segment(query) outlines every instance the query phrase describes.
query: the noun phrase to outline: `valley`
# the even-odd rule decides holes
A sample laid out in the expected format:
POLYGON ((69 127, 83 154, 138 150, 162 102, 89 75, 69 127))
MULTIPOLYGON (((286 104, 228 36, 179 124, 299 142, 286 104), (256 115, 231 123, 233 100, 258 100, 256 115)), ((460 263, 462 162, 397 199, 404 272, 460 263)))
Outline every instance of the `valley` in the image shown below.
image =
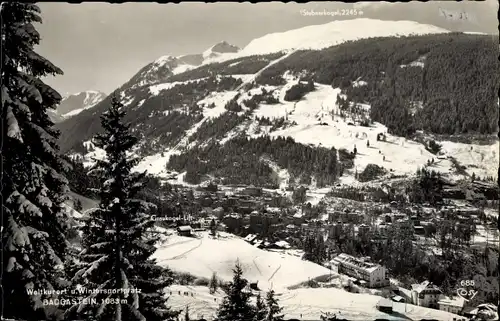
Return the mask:
MULTIPOLYGON (((415 21, 359 17, 306 25, 283 10, 277 29, 255 21, 247 31, 241 16, 228 26, 230 7, 207 15, 183 17, 183 5, 162 12, 160 20, 153 11, 139 23, 139 10, 129 11, 125 26, 89 7, 93 21, 81 20, 60 3, 59 19, 49 19, 50 28, 60 27, 66 12, 78 28, 63 29, 52 42, 72 31, 80 40, 59 57, 71 67, 62 88, 85 90, 63 96, 46 83, 64 72, 33 50, 41 38, 33 24, 41 23, 40 8, 36 4, 6 3, 2 32, 5 66, 2 70, 2 104, 4 111, 3 179, 2 282, 0 319, 8 321, 268 321, 331 320, 498 321, 500 242, 498 211, 500 204, 499 176, 500 144, 497 136, 499 111, 498 36, 464 30, 448 23, 434 25, 415 21), (115 88, 106 92, 87 89, 93 84, 115 88), (99 70, 86 70, 93 59, 99 70), (237 40, 238 46, 219 39, 237 40)), ((99 9, 122 18, 128 3, 113 10, 105 4, 99 9)))

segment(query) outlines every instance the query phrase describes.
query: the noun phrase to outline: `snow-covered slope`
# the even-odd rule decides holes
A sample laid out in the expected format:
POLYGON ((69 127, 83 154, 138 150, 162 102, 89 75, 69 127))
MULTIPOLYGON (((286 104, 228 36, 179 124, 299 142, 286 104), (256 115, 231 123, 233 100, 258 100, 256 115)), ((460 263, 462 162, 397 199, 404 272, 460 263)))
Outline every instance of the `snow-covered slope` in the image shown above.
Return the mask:
MULTIPOLYGON (((211 121, 225 115, 231 117, 225 105, 238 95, 237 103, 243 107, 239 117, 246 113, 245 119, 230 128, 224 127, 223 133, 217 133, 219 142, 223 144, 240 134, 254 137, 266 134, 272 137, 284 136, 293 138, 296 142, 317 147, 344 149, 350 152, 356 147, 358 152, 354 160, 354 168, 345 171, 341 181, 351 181, 355 173, 363 171, 368 164, 375 164, 386 169, 388 175, 411 175, 434 159, 431 168, 452 177, 456 175, 456 162, 467 167, 467 173, 482 177, 497 176, 495 167, 498 162, 498 141, 488 145, 463 144, 443 142, 442 155, 434 155, 427 150, 425 145, 419 142, 388 134, 385 125, 376 122, 368 126, 362 126, 349 115, 345 118, 340 117, 337 99, 340 89, 316 83, 313 91, 306 94, 297 102, 285 101, 286 92, 296 85, 300 76, 307 76, 307 69, 304 75, 285 71, 288 64, 298 63, 293 59, 288 59, 299 49, 320 49, 351 40, 373 37, 402 36, 444 33, 449 31, 437 27, 409 21, 384 21, 369 19, 355 19, 311 26, 269 35, 254 40, 241 50, 225 42, 214 45, 200 54, 180 56, 163 56, 146 66, 120 89, 124 104, 139 122, 133 125, 142 133, 149 127, 146 145, 150 143, 156 146, 150 149, 136 169, 145 170, 154 175, 169 177, 172 170, 165 167, 171 155, 179 154, 195 146, 204 147, 211 138, 199 137, 211 121), (273 68, 280 70, 278 85, 259 85, 255 82, 270 69, 273 74, 273 68), (280 101, 268 103, 259 101, 251 110, 245 106, 245 101, 263 93, 263 89, 280 101), (267 56, 251 56, 219 64, 209 64, 210 61, 225 60, 230 57, 237 57, 276 52, 280 53, 267 56), (274 126, 260 124, 259 116, 275 124, 286 117, 287 125, 274 126), (386 142, 377 141, 377 134, 386 134, 386 142), (167 124, 175 117, 183 118, 182 123, 177 121, 167 124), (219 85, 223 80, 234 79, 226 85, 219 85), (156 141, 162 141, 161 146, 157 147, 156 141), (171 132, 172 125, 179 127, 171 132), (236 78, 242 82, 235 83, 236 78), (187 73, 181 72, 193 69, 187 73)), ((418 66, 426 69, 428 57, 423 55, 407 61, 405 66, 418 66)), ((284 188, 288 175, 287 170, 268 162, 274 172, 283 178, 280 184, 284 188)), ((91 157, 102 157, 102 150, 87 150, 84 161, 88 165, 92 163, 91 157)), ((353 80, 352 87, 367 86, 373 82, 362 75, 353 80)), ((358 104, 364 112, 363 118, 369 119, 371 106, 367 102, 358 104)), ((97 128, 98 116, 86 113, 85 117, 91 117, 96 120, 81 122, 86 124, 94 122, 92 127, 97 128)), ((74 119, 67 124, 66 132, 78 126, 74 119)), ((90 137, 85 137, 82 141, 87 148, 90 137)), ((89 132, 86 127, 79 132, 89 132)), ((100 111, 107 106, 99 106, 100 111)))
POLYGON ((376 37, 401 36, 433 34, 450 32, 448 30, 434 26, 419 23, 412 21, 385 21, 373 19, 361 18, 352 20, 334 21, 326 24, 314 25, 279 33, 273 33, 253 40, 239 52, 226 54, 206 62, 219 61, 245 56, 265 54, 287 50, 298 49, 312 49, 317 50, 333 46, 348 41, 376 37))
POLYGON ((232 269, 238 259, 245 272, 245 277, 251 282, 258 282, 259 288, 266 289, 272 288, 277 289, 283 289, 317 277, 331 274, 331 270, 308 261, 304 261, 297 257, 273 252, 264 251, 231 234, 222 233, 219 239, 210 238, 207 232, 202 232, 199 238, 193 238, 177 236, 171 236, 166 243, 159 248, 154 255, 160 265, 165 265, 175 271, 187 272, 195 276, 208 278, 212 277, 213 272, 217 272, 218 277, 226 281, 231 280, 233 275, 232 269))

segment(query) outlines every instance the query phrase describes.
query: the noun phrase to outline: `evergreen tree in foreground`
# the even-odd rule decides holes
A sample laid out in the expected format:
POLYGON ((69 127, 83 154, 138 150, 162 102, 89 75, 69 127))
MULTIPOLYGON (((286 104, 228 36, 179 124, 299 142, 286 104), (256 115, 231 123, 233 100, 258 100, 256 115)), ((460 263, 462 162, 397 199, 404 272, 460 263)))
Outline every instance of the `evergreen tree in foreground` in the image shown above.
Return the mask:
POLYGON ((32 23, 41 22, 39 7, 34 4, 10 2, 2 2, 1 7, 1 56, 2 148, 2 240, 2 291, 0 291, 1 317, 31 320, 48 320, 52 318, 47 311, 58 307, 43 305, 44 300, 54 298, 50 295, 29 294, 33 290, 46 290, 61 289, 63 273, 62 266, 68 245, 65 237, 67 216, 63 206, 68 189, 66 178, 62 175, 64 163, 59 156, 57 141, 59 134, 54 128, 47 114, 49 108, 55 109, 62 97, 53 89, 40 80, 43 76, 62 74, 61 70, 34 51, 34 46, 39 44, 41 38, 32 23))
POLYGON ((276 298, 275 299, 275 294, 274 290, 271 290, 267 293, 266 298, 267 314, 265 320, 268 321, 283 321, 284 319, 284 315, 280 313, 282 312, 283 308, 280 307, 276 298))
POLYGON ((262 297, 259 292, 256 298, 256 311, 254 320, 257 321, 263 321, 266 319, 267 315, 267 308, 265 303, 262 297))
POLYGON ((122 105, 114 95, 111 108, 101 116, 102 123, 105 133, 96 137, 96 146, 106 151, 106 160, 98 160, 92 172, 100 177, 102 185, 100 195, 101 202, 99 208, 92 212, 84 228, 84 236, 82 241, 81 266, 73 279, 74 283, 99 293, 89 295, 97 299, 97 304, 82 304, 71 307, 67 312, 67 317, 72 318, 76 316, 89 320, 118 321, 124 320, 131 321, 163 321, 175 319, 179 312, 174 312, 167 308, 163 290, 172 283, 171 272, 156 265, 156 261, 150 258, 154 251, 157 240, 150 231, 154 224, 148 212, 150 205, 134 198, 143 186, 145 174, 132 173, 132 169, 139 160, 128 155, 138 140, 130 134, 129 126, 123 123, 124 112, 122 105))
POLYGON ((254 308, 250 303, 251 293, 246 290, 246 288, 248 281, 242 277, 243 273, 242 268, 238 261, 233 271, 233 280, 229 282, 226 295, 217 311, 216 320, 219 321, 245 321, 252 320, 255 313, 254 308))

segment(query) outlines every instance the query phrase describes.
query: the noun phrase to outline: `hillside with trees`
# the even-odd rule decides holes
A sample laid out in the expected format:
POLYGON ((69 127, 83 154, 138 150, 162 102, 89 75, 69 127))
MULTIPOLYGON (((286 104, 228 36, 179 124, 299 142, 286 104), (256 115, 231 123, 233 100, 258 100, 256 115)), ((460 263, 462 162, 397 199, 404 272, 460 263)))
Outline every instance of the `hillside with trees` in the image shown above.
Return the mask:
MULTIPOLYGON (((159 91, 159 95, 152 95, 148 86, 141 88, 132 89, 126 93, 132 98, 130 104, 126 106, 129 111, 125 117, 125 121, 130 123, 140 139, 147 137, 148 144, 147 148, 155 150, 155 146, 171 146, 176 144, 184 132, 200 120, 202 116, 201 109, 197 102, 207 97, 211 93, 234 89, 243 81, 232 77, 212 77, 204 80, 175 85, 171 88, 159 91)), ((102 130, 98 116, 109 106, 111 97, 107 98, 93 108, 84 111, 79 115, 57 125, 58 129, 65 134, 60 140, 62 152, 81 149, 81 143, 89 139, 102 130)))
POLYGON ((268 68, 256 79, 258 84, 276 84, 276 80, 287 71, 297 74, 306 72, 315 82, 340 87, 352 102, 367 103, 371 105, 371 118, 388 126, 391 133, 407 136, 420 129, 439 134, 450 134, 473 133, 490 134, 496 132, 498 115, 497 95, 499 79, 498 50, 498 39, 493 36, 452 33, 435 35, 392 38, 375 38, 348 42, 319 51, 299 51, 268 68), (359 80, 365 81, 363 85, 354 84, 359 80))
POLYGON ((221 145, 214 141, 205 147, 195 147, 179 155, 174 155, 169 159, 168 167, 180 172, 187 172, 185 180, 192 184, 200 183, 205 175, 209 175, 217 177, 227 184, 253 184, 257 186, 277 187, 277 182, 270 166, 264 159, 269 158, 280 167, 288 170, 292 179, 310 180, 311 176, 316 177, 319 187, 328 184, 333 184, 341 172, 337 159, 337 151, 333 148, 315 148, 297 143, 293 139, 280 137, 273 139, 267 136, 257 138, 251 139, 244 137, 236 137, 221 145))

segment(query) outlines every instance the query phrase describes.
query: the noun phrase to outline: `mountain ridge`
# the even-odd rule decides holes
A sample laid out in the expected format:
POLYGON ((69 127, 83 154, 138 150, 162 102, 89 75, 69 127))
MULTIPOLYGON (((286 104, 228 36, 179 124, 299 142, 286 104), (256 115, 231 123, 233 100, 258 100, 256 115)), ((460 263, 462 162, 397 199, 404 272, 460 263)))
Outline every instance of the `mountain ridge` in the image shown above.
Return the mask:
MULTIPOLYGON (((407 108, 396 102, 388 109, 389 117, 379 114, 385 103, 376 101, 387 95, 409 100, 416 116, 407 117, 426 117, 430 110, 447 110, 447 102, 434 99, 444 90, 453 100, 453 104, 462 104, 464 90, 451 90, 440 85, 455 77, 455 88, 462 88, 468 74, 455 72, 454 64, 460 64, 469 59, 477 59, 471 66, 473 72, 483 73, 496 68, 491 39, 486 36, 451 33, 436 28, 436 34, 403 36, 394 32, 394 36, 347 41, 345 36, 330 41, 345 41, 341 44, 317 50, 295 49, 264 55, 247 56, 204 64, 177 74, 161 72, 144 84, 140 83, 141 72, 118 90, 129 113, 128 118, 141 141, 141 148, 135 152, 147 157, 141 168, 149 170, 159 166, 154 172, 165 174, 167 163, 173 155, 171 169, 185 173, 184 178, 192 182, 215 176, 227 176, 228 172, 218 167, 222 164, 239 163, 248 167, 239 169, 241 179, 250 178, 248 168, 253 168, 260 175, 271 175, 270 164, 274 162, 282 169, 295 170, 294 177, 305 181, 318 174, 316 170, 328 165, 319 160, 316 169, 287 164, 281 161, 279 153, 268 159, 266 155, 246 156, 254 165, 239 157, 246 152, 241 150, 241 155, 229 155, 223 144, 247 144, 236 139, 247 137, 256 144, 271 144, 254 140, 262 135, 290 137, 293 141, 284 140, 291 149, 313 155, 298 145, 311 146, 315 149, 335 147, 337 155, 331 161, 343 165, 332 171, 329 180, 334 180, 344 173, 354 174, 372 163, 380 165, 390 173, 392 168, 395 174, 410 174, 436 156, 427 152, 427 137, 419 141, 404 139, 393 133, 392 142, 409 146, 414 166, 391 165, 381 153, 392 153, 389 145, 385 145, 377 155, 371 148, 351 159, 352 148, 379 140, 378 134, 409 127, 394 120, 405 119, 395 115, 407 108), (229 158, 216 164, 208 162, 204 164, 184 158, 191 149, 196 148, 197 158, 204 154, 203 145, 213 148, 229 158), (446 62, 447 52, 455 52, 453 64, 446 62), (479 48, 482 60, 471 54, 471 48, 479 48), (332 143, 327 139, 333 135, 344 137, 332 143), (444 61, 447 65, 445 72, 436 72, 444 61), (302 100, 310 103, 309 107, 303 110, 302 100), (310 141, 315 134, 325 138, 310 141), (346 100, 350 107, 342 103, 342 99, 346 100), (361 125, 366 119, 368 127, 361 125), (375 136, 369 131, 379 131, 375 136), (306 84, 312 81, 313 87, 306 84)), ((89 139, 100 130, 99 115, 106 109, 109 102, 105 100, 94 108, 58 125, 63 134, 61 139, 63 151, 88 156, 89 150, 81 145, 83 141, 89 147, 89 139)), ((444 143, 443 152, 455 157, 458 162, 473 165, 475 161, 495 160, 499 156, 486 147, 444 143), (475 152, 468 157, 464 152, 472 147, 475 152)), ((469 84, 468 92, 472 99, 485 101, 473 108, 485 108, 485 112, 492 115, 490 95, 480 95, 483 89, 497 85, 483 76, 469 84)), ((464 131, 489 132, 490 124, 480 124, 483 120, 460 124, 464 131)), ((480 166, 476 171, 482 178, 491 175, 491 169, 480 166)), ((454 171, 450 161, 442 161, 442 171, 454 171)), ((166 56, 159 61, 168 62, 179 58, 166 56)), ((453 115, 457 122, 464 122, 459 113, 453 115)), ((435 130, 448 131, 447 127, 440 128, 437 122, 435 130)), ((267 181, 253 177, 255 183, 267 181)), ((433 122, 441 118, 433 116, 433 122)), ((317 47, 328 45, 324 42, 317 47)))

